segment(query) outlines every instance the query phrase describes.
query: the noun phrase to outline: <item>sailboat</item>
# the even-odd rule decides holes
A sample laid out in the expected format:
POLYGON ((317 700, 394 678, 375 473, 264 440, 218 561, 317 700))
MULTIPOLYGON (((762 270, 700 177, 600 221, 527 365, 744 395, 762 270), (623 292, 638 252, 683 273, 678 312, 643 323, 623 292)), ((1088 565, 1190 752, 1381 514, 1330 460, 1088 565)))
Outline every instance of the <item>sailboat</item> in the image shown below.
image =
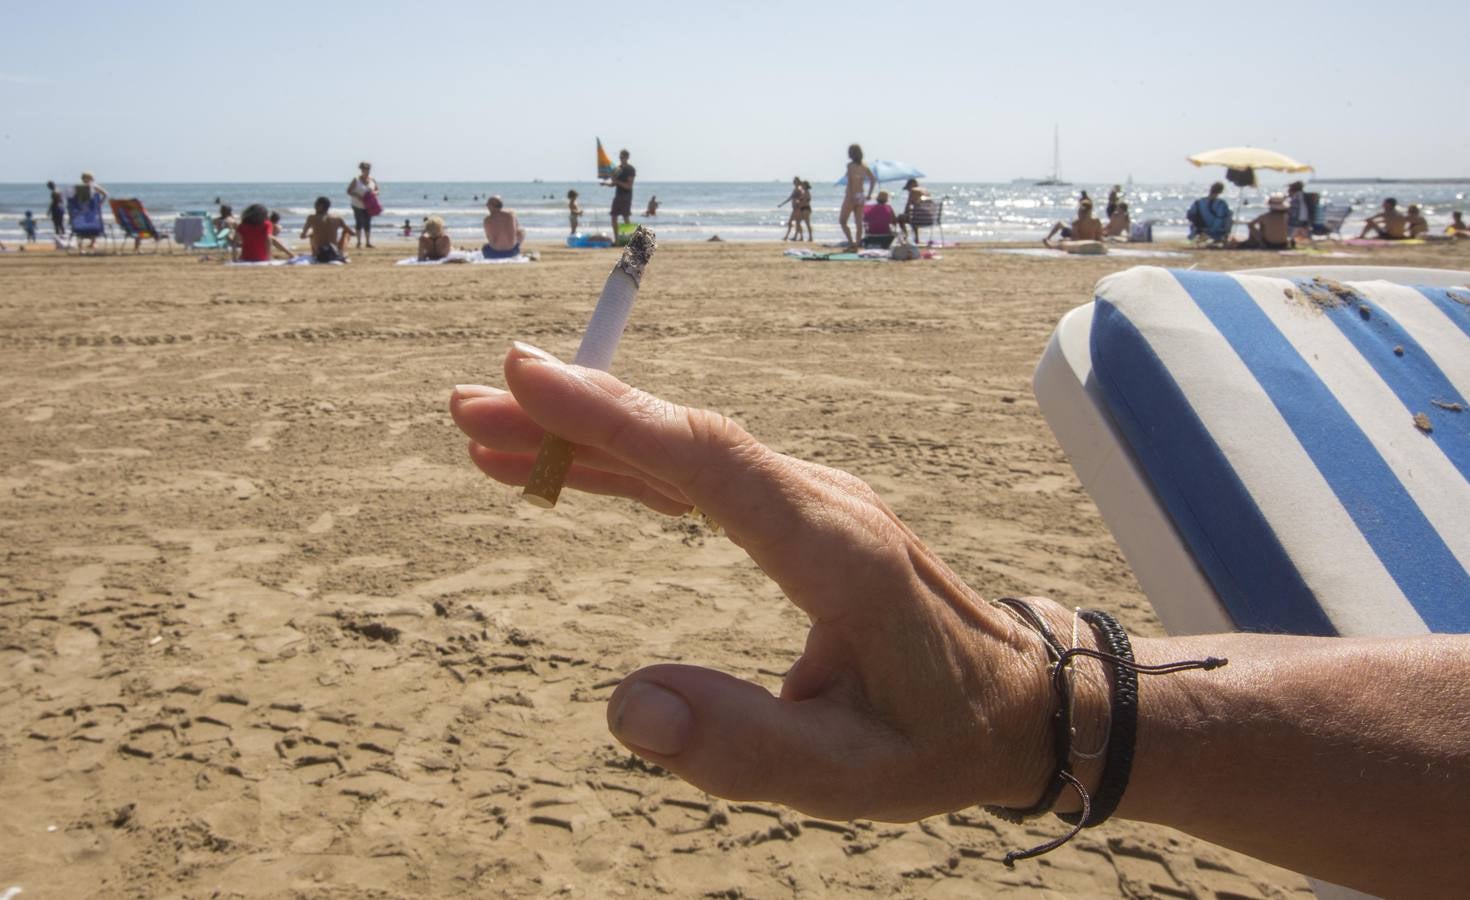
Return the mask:
POLYGON ((1034 186, 1070 186, 1070 182, 1061 179, 1059 164, 1059 128, 1054 125, 1054 143, 1053 166, 1049 177, 1034 182, 1034 186))

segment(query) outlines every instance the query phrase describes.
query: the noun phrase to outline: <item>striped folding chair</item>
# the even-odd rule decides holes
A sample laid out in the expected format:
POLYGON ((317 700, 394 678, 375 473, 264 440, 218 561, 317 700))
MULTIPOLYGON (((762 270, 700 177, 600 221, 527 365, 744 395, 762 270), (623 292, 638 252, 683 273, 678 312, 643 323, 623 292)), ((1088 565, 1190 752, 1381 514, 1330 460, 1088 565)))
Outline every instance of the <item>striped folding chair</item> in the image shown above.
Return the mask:
MULTIPOLYGON (((1340 267, 1223 273, 1137 268, 1103 279, 1092 304, 1073 310, 1060 323, 1035 374, 1034 389, 1043 414, 1114 535, 1166 629, 1173 634, 1236 630, 1322 635, 1373 636, 1470 632, 1470 288, 1470 273, 1434 270, 1340 267)), ((1317 883, 1318 896, 1356 896, 1338 887, 1317 883)))
POLYGON ((159 240, 168 240, 171 253, 173 249, 173 242, 170 236, 159 231, 154 225, 141 201, 135 198, 125 199, 109 198, 109 204, 115 221, 124 234, 124 239, 130 238, 135 241, 135 251, 139 249, 143 239, 152 239, 157 252, 159 240))

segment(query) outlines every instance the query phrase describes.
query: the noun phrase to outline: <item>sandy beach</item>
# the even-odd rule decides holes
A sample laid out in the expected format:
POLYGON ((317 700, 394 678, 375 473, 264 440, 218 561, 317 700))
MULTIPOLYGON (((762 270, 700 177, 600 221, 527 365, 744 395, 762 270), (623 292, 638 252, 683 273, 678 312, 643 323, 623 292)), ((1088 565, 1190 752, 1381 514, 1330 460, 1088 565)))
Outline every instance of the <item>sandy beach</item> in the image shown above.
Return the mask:
MULTIPOLYGON (((819 821, 774 805, 717 801, 630 755, 607 734, 603 704, 622 674, 661 660, 712 666, 774 688, 801 648, 806 620, 732 544, 689 519, 665 519, 628 502, 568 494, 554 511, 537 510, 475 471, 446 407, 454 383, 495 383, 508 342, 523 338, 569 359, 615 252, 548 248, 534 265, 393 267, 406 248, 388 245, 343 267, 231 269, 184 254, 78 258, 56 253, 0 254, 0 536, 0 810, 0 889, 22 886, 25 900, 56 897, 954 897, 1000 896, 1308 898, 1302 877, 1160 827, 1114 820, 1044 859, 1003 868, 1003 852, 1061 832, 1055 820, 1011 827, 975 809, 905 825, 819 821)), ((1035 258, 961 246, 927 263, 804 263, 782 257, 780 244, 666 244, 654 260, 619 357, 619 376, 671 399, 724 411, 775 448, 859 474, 967 581, 986 596, 1033 593, 1110 610, 1134 633, 1157 634, 1161 627, 1035 406, 1030 375, 1055 322, 1105 274, 1142 263, 1221 269, 1320 263, 1470 267, 1470 242, 1354 251, 1354 259, 1195 251, 1187 258, 1035 258)))

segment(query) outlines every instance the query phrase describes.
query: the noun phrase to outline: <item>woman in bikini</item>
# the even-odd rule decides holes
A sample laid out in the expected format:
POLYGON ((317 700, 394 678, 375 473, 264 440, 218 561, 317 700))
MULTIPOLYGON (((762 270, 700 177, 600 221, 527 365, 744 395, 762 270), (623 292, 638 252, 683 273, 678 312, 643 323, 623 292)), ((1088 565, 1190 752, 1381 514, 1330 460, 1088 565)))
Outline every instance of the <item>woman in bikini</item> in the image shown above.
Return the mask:
POLYGON ((871 171, 863 162, 863 151, 859 144, 852 144, 848 149, 849 160, 846 173, 846 191, 839 215, 840 225, 851 249, 860 248, 863 235, 863 213, 866 200, 870 199, 877 183, 876 178, 871 171), (856 238, 849 226, 848 221, 850 217, 855 219, 856 238))
POLYGON ((798 203, 798 222, 797 239, 800 239, 801 227, 805 228, 807 242, 814 240, 811 220, 812 214, 812 184, 804 179, 801 183, 801 193, 798 203))

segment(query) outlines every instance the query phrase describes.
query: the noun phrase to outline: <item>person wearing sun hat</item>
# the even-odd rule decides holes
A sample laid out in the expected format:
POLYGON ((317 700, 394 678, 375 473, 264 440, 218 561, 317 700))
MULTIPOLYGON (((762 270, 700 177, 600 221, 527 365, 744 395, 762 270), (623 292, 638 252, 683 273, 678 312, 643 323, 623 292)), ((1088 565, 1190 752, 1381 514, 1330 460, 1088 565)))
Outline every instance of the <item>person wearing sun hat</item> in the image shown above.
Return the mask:
POLYGON ((1249 234, 1247 240, 1238 246, 1244 249, 1290 249, 1291 243, 1289 212, 1290 207, 1284 195, 1276 193, 1268 197, 1267 210, 1255 219, 1248 223, 1249 234))
POLYGON ((912 224, 913 214, 918 205, 930 199, 928 191, 921 186, 917 178, 909 178, 903 186, 906 193, 906 198, 904 207, 898 218, 901 233, 910 228, 912 229, 914 242, 918 243, 919 237, 917 225, 912 224))

